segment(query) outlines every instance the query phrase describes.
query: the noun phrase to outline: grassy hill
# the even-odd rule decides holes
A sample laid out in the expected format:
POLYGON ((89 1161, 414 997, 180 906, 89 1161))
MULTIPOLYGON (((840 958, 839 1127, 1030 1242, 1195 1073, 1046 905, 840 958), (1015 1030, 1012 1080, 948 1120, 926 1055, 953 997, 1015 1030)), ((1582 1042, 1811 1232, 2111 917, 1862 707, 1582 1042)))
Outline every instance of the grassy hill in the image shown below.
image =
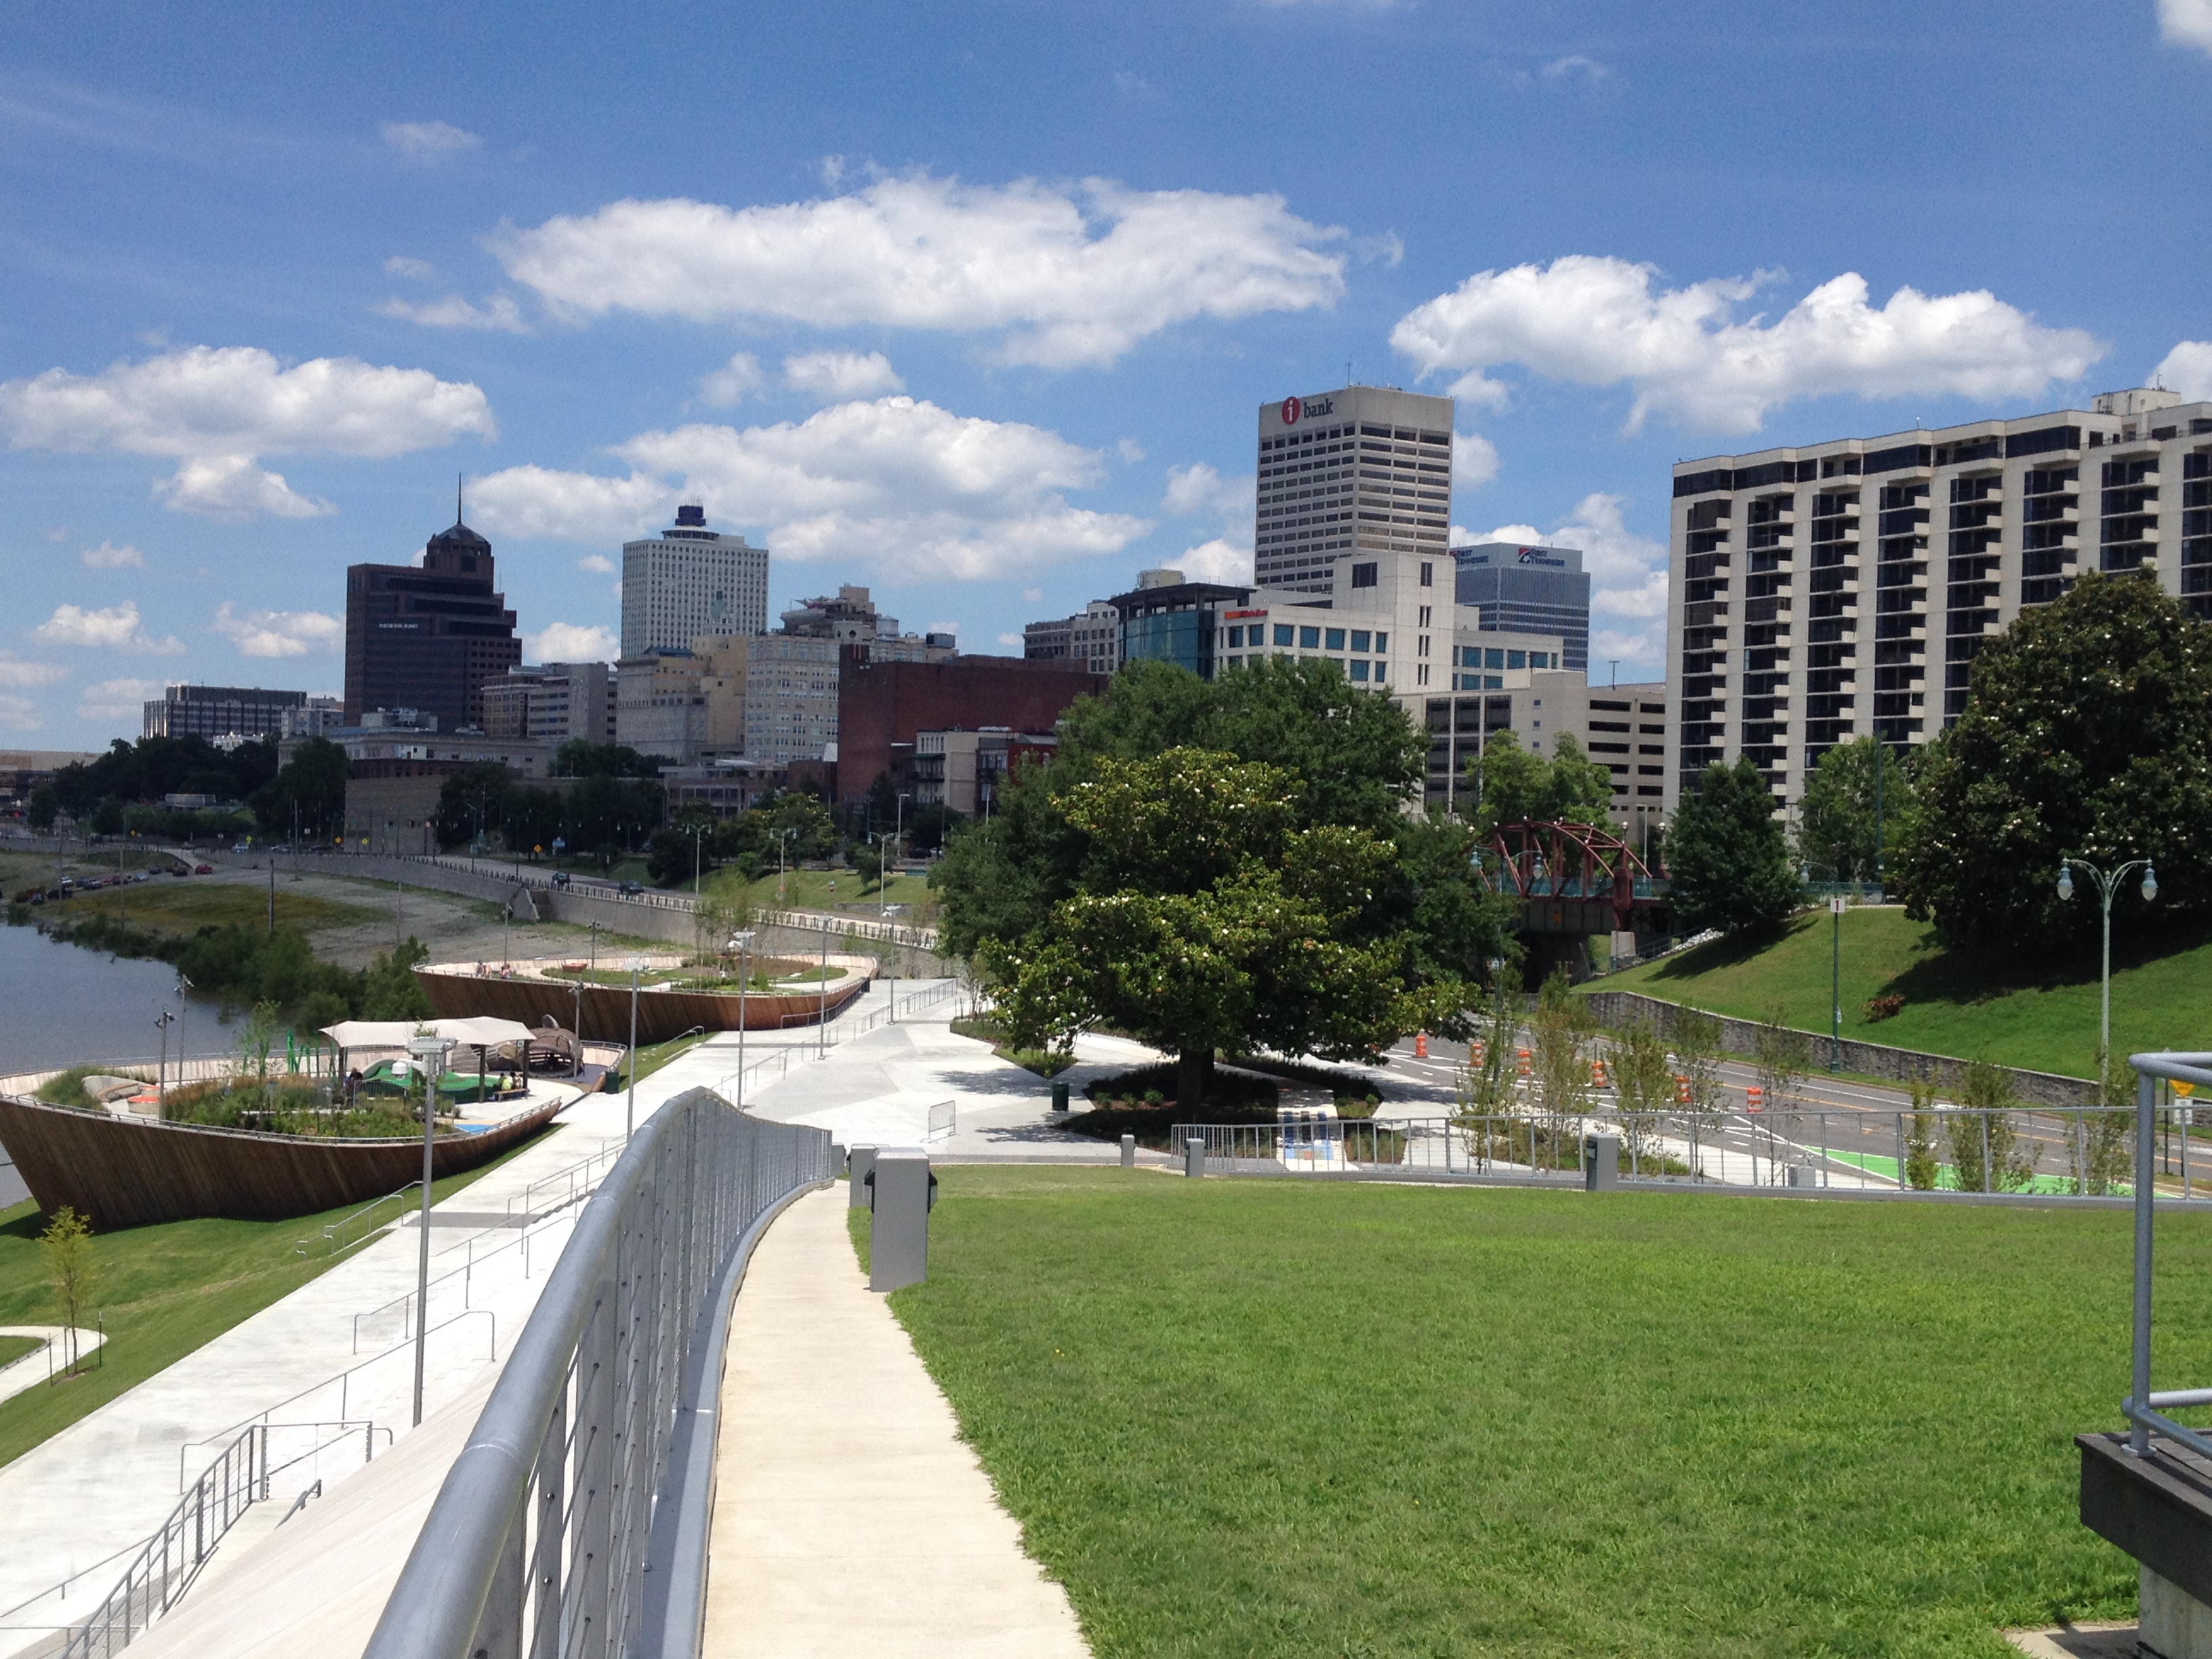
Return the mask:
MULTIPOLYGON (((2034 951, 1946 951, 1929 927, 1893 908, 1850 909, 1842 922, 1842 1000, 1844 1036, 1918 1050, 2083 1077, 2093 1075, 2100 1014, 2096 945, 2065 955, 2034 951), (1885 994, 1904 998, 1902 1011, 1879 1023, 1867 1019, 1868 1001, 1885 994)), ((1832 960, 1831 919, 1822 911, 1798 917, 1780 939, 1752 943, 1723 940, 1593 982, 1587 989, 1630 989, 1740 1018, 1765 1018, 1780 1006, 1785 1024, 1822 1034, 1829 1029, 1832 960)), ((2158 1048, 2212 1048, 2212 935, 2201 928, 2148 937, 2115 933, 2112 1007, 2114 1044, 2123 1053, 2158 1048)))

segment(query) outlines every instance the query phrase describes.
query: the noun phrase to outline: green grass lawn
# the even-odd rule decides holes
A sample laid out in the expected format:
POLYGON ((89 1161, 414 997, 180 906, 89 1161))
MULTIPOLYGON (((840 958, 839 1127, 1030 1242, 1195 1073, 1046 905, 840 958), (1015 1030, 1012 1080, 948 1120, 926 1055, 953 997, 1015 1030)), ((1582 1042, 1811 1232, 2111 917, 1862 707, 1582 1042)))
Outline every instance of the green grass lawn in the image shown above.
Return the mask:
MULTIPOLYGON (((43 915, 57 921, 73 921, 95 913, 126 920, 131 926, 165 933, 190 934, 204 927, 236 923, 256 927, 266 924, 269 900, 265 887, 204 880, 158 878, 150 882, 85 893, 46 908, 43 915)), ((277 925, 308 934, 328 927, 379 920, 380 911, 288 890, 281 876, 276 894, 277 925)))
MULTIPOLYGON (((1944 951, 1928 927, 1889 907, 1848 910, 1841 927, 1843 1034, 1906 1048, 2083 1077, 2094 1076, 2099 1015, 2099 962, 2094 946, 2065 957, 2025 951, 1944 951), (1869 1023, 1865 1005, 1881 994, 1902 995, 1905 1007, 1891 1018, 1869 1023)), ((1832 966, 1830 918, 1823 912, 1798 917, 1782 938, 1757 944, 1723 940, 1594 981, 1588 988, 1633 990, 1739 1018, 1764 1019, 1779 1003, 1788 1024, 1821 1034, 1828 1030, 1832 966)), ((2212 1038, 2212 942, 2202 933, 2114 940, 2113 1042, 2122 1054, 2160 1048, 2203 1048, 2212 1038)))
POLYGON ((0 1368, 39 1350, 43 1345, 40 1339, 27 1337, 0 1336, 0 1368))
MULTIPOLYGON (((294 1244, 356 1206, 276 1223, 201 1218, 96 1234, 92 1252, 97 1279, 90 1306, 104 1313, 108 1341, 79 1376, 54 1385, 34 1387, 0 1404, 0 1465, 9 1462, 325 1271, 339 1258, 297 1255, 294 1244)), ((28 1201, 0 1212, 0 1324, 52 1324, 62 1320, 38 1241, 44 1220, 28 1201)), ((518 1148, 483 1168, 433 1183, 434 1204, 471 1183, 523 1149, 518 1148)))
MULTIPOLYGON (((741 895, 763 907, 827 910, 842 905, 888 903, 919 906, 932 897, 926 876, 916 874, 896 874, 890 878, 887 895, 854 871, 789 871, 785 876, 785 896, 778 898, 778 878, 773 872, 747 884, 734 870, 711 873, 702 883, 702 890, 726 899, 741 895)), ((678 884, 687 892, 690 883, 678 884)))
MULTIPOLYGON (((1613 1194, 1173 1179, 1146 1171, 948 1167, 933 1220, 929 1280, 890 1298, 1037 1557, 1066 1587, 1097 1655, 1488 1655, 1540 1656, 2005 1655, 1996 1627, 2134 1613, 2135 1565, 2077 1522, 2075 1431, 2113 1428, 2128 1370, 2130 1217, 2124 1212, 1752 1200, 1683 1194, 1613 1194)), ((2160 1385, 2212 1381, 2212 1218, 2160 1218, 2160 1385)))

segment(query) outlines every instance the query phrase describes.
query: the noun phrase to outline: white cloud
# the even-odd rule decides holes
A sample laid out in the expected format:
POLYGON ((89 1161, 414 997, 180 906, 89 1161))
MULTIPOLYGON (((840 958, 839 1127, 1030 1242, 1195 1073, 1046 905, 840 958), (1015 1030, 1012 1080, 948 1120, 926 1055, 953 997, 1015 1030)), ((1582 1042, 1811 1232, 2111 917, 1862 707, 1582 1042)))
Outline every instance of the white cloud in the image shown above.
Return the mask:
POLYGON ((1578 77, 1593 83, 1609 78, 1613 71, 1606 65, 1585 55, 1576 53, 1561 57, 1543 65, 1540 73, 1547 81, 1558 82, 1572 77, 1578 77))
POLYGON ((1144 76, 1127 70, 1115 70, 1111 76, 1112 82, 1119 92, 1127 98, 1139 100, 1150 97, 1155 92, 1152 84, 1144 76))
POLYGON ((434 164, 479 149, 483 142, 480 136, 439 120, 425 122, 385 122, 379 126, 380 135, 386 146, 410 160, 426 164, 434 164))
POLYGON ((1771 324, 1759 315, 1735 321, 1735 307, 1775 278, 1769 273, 1654 290, 1655 267, 1601 256, 1565 256, 1551 264, 1480 272, 1399 319, 1391 343, 1425 375, 1464 370, 1455 393, 1491 396, 1496 386, 1482 371, 1511 362, 1547 378, 1596 387, 1627 384, 1637 396, 1627 425, 1633 431, 1656 409, 1705 430, 1755 431, 1774 408, 1796 399, 1844 392, 1874 399, 1913 393, 1966 396, 1985 401, 2038 395, 2053 380, 2075 380, 2104 354, 2104 345, 2083 330, 2047 328, 1982 289, 1934 297, 1901 287, 1879 311, 1869 306, 1866 280, 1849 272, 1822 283, 1771 324))
POLYGON ((2212 53, 2212 0, 2158 0, 2158 15, 2162 38, 2170 42, 2199 48, 2212 53))
POLYGON ((557 312, 581 319, 617 310, 696 321, 763 318, 823 327, 880 326, 1001 333, 1003 359, 1049 368, 1109 364, 1146 337, 1182 321, 1332 307, 1344 292, 1342 254, 1322 250, 1345 234, 1297 218, 1277 195, 1231 196, 1198 191, 1138 191, 1098 179, 1066 190, 1026 179, 994 187, 918 173, 880 179, 852 193, 809 202, 732 208, 680 198, 611 203, 588 215, 556 216, 533 228, 506 230, 492 244, 511 278, 533 289, 557 312))
POLYGON ((333 510, 291 490, 281 476, 257 465, 262 454, 319 452, 380 459, 450 442, 465 433, 495 438, 497 432, 485 394, 473 384, 441 381, 426 370, 374 367, 352 358, 319 358, 288 368, 258 348, 186 347, 137 363, 118 362, 96 375, 77 375, 60 368, 0 384, 0 428, 10 447, 81 452, 106 449, 179 459, 179 472, 156 491, 179 509, 228 516, 263 514, 305 517, 333 510))
POLYGON ((1250 516, 1254 508, 1254 480, 1250 478, 1224 479, 1212 465, 1204 462, 1170 468, 1162 505, 1167 512, 1178 515, 1250 516))
POLYGON ((1186 550, 1171 561, 1169 567, 1182 570, 1189 580, 1229 584, 1250 583, 1254 575, 1254 554, 1249 546, 1241 545, 1222 538, 1215 538, 1186 550))
POLYGON ((1500 461, 1495 445, 1480 434, 1454 431, 1452 445, 1454 488, 1467 489, 1479 489, 1496 478, 1500 461))
POLYGON ((576 562, 579 569, 595 574, 611 574, 615 573, 616 567, 612 561, 603 555, 593 554, 586 556, 576 562))
POLYGON ((526 659, 537 663, 576 663, 614 660, 621 653, 618 635, 605 626, 554 622, 540 633, 524 635, 526 659))
POLYGON ((1220 533, 1188 549, 1168 563, 1195 581, 1248 582, 1253 578, 1255 478, 1252 474, 1224 479, 1209 464, 1170 468, 1163 507, 1176 516, 1210 518, 1217 522, 1220 533))
POLYGON ((94 611, 68 604, 58 605, 47 621, 31 630, 32 637, 44 643, 85 647, 136 654, 167 655, 182 653, 186 647, 173 635, 156 639, 144 629, 135 601, 126 600, 116 606, 94 611))
POLYGON ((1592 618, 1619 618, 1626 625, 1593 634, 1593 665, 1599 659, 1599 640, 1607 641, 1603 654, 1648 669, 1659 669, 1665 661, 1663 635, 1668 588, 1667 548, 1663 543, 1636 534, 1625 525, 1626 496, 1594 491, 1548 532, 1528 524, 1508 524, 1476 534, 1455 525, 1450 534, 1454 547, 1490 542, 1576 548, 1583 553, 1583 569, 1592 576, 1592 618))
POLYGON ((786 357, 782 367, 785 386, 812 394, 826 402, 872 397, 905 391, 905 383, 882 352, 859 353, 820 351, 786 357))
POLYGON ((757 360, 750 354, 740 352, 733 355, 723 367, 701 378, 700 383, 701 398, 709 407, 726 408, 736 405, 746 396, 763 387, 767 379, 757 360))
MULTIPOLYGON (((2153 376, 2157 383, 2180 392, 2189 402, 2212 399, 2212 342, 2182 340, 2158 364, 2153 376)), ((2206 0, 2208 6, 2212 6, 2212 0, 2206 0)))
POLYGON ((99 546, 82 550, 80 556, 82 565, 92 568, 105 569, 143 568, 145 562, 143 553, 132 544, 118 545, 104 540, 99 546))
POLYGON ((1135 464, 1146 459, 1146 451, 1133 439, 1125 437, 1116 441, 1115 447, 1116 454, 1126 464, 1135 464))
POLYGON ((479 525, 503 534, 605 544, 634 535, 682 501, 702 502, 710 516, 764 525, 778 559, 870 565, 902 581, 1019 577, 1061 561, 1118 552, 1152 526, 1142 519, 1072 507, 1062 492, 1098 482, 1102 458, 1038 427, 957 416, 930 403, 902 396, 829 406, 800 422, 744 428, 704 423, 642 434, 611 452, 633 469, 625 477, 523 467, 496 472, 471 483, 469 498, 479 525))
POLYGON ((431 327, 506 331, 525 335, 532 331, 514 298, 505 294, 492 295, 481 307, 455 293, 428 302, 411 303, 393 296, 374 307, 375 313, 431 327))
POLYGON ((996 642, 1000 646, 1019 653, 1025 647, 1026 641, 1024 635, 1013 632, 1001 632, 996 637, 996 642))
POLYGON ((384 261, 383 270, 389 274, 416 280, 428 280, 434 273, 434 269, 428 262, 406 256, 394 255, 384 261))
POLYGON ((43 727, 34 700, 20 695, 0 693, 0 730, 35 731, 43 727))
POLYGON ((0 686, 16 688, 33 688, 54 684, 69 677, 70 671, 61 665, 20 660, 10 652, 0 651, 0 686))
POLYGON ((1044 592, 1041 587, 1030 586, 1022 589, 1020 597, 1025 603, 1040 604, 1044 601, 1044 592))
POLYGON ((213 630, 230 639, 241 655, 255 658, 289 658, 307 655, 312 651, 336 649, 343 641, 344 625, 341 620, 319 612, 257 611, 239 616, 231 601, 223 602, 210 625, 213 630))
POLYGON ((117 678, 88 684, 82 692, 76 713, 78 719, 92 720, 128 720, 135 724, 142 719, 143 702, 161 696, 166 687, 161 681, 135 678, 117 678))
POLYGON ((244 519, 264 514, 277 517, 301 518, 333 514, 336 507, 318 498, 304 496, 292 489, 282 474, 259 467, 249 455, 198 457, 185 460, 171 479, 155 483, 154 493, 173 508, 221 519, 244 519))

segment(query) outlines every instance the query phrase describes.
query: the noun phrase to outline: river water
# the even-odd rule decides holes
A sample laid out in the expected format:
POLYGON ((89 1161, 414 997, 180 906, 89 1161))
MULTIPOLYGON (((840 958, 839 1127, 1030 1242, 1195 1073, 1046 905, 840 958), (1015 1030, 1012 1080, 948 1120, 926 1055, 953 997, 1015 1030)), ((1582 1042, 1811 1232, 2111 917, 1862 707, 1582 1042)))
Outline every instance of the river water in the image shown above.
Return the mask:
MULTIPOLYGON (((97 1060, 152 1058, 161 1051, 161 1035, 155 1022, 165 1006, 176 1012, 175 969, 156 959, 129 960, 52 940, 31 927, 0 927, 0 1075, 51 1066, 68 1066, 97 1060)), ((216 1007, 197 999, 184 1012, 184 1036, 193 1054, 225 1052, 229 1047, 229 1030, 218 1024, 216 1007)), ((178 1027, 169 1028, 168 1054, 179 1054, 178 1027)))

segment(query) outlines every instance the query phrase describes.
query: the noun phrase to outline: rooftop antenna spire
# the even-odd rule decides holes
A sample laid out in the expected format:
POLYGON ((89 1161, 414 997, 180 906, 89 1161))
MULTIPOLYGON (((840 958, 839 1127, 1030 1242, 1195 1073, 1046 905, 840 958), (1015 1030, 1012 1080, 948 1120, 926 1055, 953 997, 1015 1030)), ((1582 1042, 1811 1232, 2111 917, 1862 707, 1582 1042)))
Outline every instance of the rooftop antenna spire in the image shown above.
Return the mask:
POLYGON ((457 471, 456 495, 456 520, 457 526, 464 523, 463 503, 463 474, 457 471))

